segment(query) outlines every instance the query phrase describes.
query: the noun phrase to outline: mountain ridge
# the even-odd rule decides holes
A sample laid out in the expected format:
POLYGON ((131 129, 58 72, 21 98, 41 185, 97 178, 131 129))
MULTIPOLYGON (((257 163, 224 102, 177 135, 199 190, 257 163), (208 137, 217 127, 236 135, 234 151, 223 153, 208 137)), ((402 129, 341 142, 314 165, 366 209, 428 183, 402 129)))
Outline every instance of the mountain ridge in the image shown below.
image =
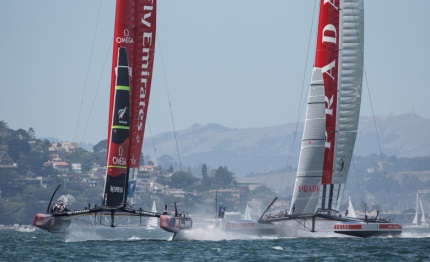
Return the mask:
MULTIPOLYGON (((181 160, 185 165, 196 166, 204 163, 215 168, 219 166, 226 166, 240 176, 252 173, 267 172, 284 169, 288 166, 297 166, 303 129, 303 123, 289 123, 270 127, 248 128, 230 128, 217 124, 212 123, 204 125, 195 124, 189 128, 176 132, 181 160)), ((414 114, 402 114, 400 115, 388 115, 372 117, 364 116, 360 118, 360 122, 354 155, 363 156, 374 154, 379 154, 379 143, 384 155, 395 155, 399 157, 413 157, 430 155, 430 138, 427 134, 430 129, 430 120, 414 114), (378 131, 378 136, 376 135, 375 124, 378 131)), ((174 158, 178 155, 176 147, 174 132, 163 132, 150 139, 146 138, 143 143, 143 154, 155 160, 154 145, 159 157, 164 154, 169 155, 174 158)))

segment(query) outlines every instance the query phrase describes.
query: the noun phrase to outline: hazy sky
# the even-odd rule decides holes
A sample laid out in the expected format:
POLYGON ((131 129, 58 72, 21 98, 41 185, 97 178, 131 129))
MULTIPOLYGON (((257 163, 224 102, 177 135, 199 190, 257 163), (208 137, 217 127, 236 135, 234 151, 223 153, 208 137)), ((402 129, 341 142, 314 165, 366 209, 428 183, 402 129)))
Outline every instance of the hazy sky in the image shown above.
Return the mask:
MULTIPOLYGON (((315 35, 311 30, 315 0, 158 0, 157 23, 157 45, 148 121, 153 135, 173 130, 166 86, 168 87, 176 130, 185 129, 194 124, 216 123, 232 128, 260 127, 278 125, 296 121, 303 82, 306 94, 314 58, 315 35), (308 55, 308 41, 312 44, 308 55)), ((20 0, 8 1, 0 0, 0 78, 1 84, 0 105, 0 118, 12 128, 35 129, 37 137, 55 137, 65 140, 96 143, 106 138, 108 99, 115 0, 77 0, 71 1, 49 0, 20 0)), ((430 41, 430 0, 365 0, 365 69, 372 99, 375 115, 412 113, 430 118, 430 86, 429 81, 430 41)), ((368 87, 364 85, 362 115, 371 115, 368 87)))

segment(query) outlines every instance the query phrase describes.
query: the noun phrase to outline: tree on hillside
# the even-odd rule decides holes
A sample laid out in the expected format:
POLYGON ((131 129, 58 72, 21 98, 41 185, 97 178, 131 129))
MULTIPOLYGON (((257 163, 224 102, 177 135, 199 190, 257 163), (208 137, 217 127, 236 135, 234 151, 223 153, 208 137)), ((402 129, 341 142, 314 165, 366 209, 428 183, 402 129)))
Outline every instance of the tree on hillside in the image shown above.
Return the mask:
POLYGON ((18 166, 22 174, 28 175, 30 170, 30 174, 37 175, 43 175, 43 163, 48 161, 50 152, 49 153, 49 148, 51 144, 48 140, 43 140, 45 141, 35 139, 31 145, 31 149, 29 153, 26 157, 22 158, 18 161, 18 166))
POLYGON ((107 148, 107 139, 103 140, 98 143, 94 146, 93 145, 93 150, 95 153, 106 152, 107 148))
POLYGON ((171 176, 171 178, 169 186, 172 188, 177 188, 192 189, 192 186, 193 188, 195 178, 193 176, 190 172, 180 171, 176 172, 171 176))
POLYGON ((30 127, 27 132, 30 139, 35 139, 35 133, 34 129, 30 127))
POLYGON ((81 148, 77 148, 76 150, 71 153, 66 154, 62 155, 64 161, 65 161, 71 164, 72 163, 80 163, 82 168, 83 172, 90 170, 93 164, 97 164, 101 166, 105 165, 106 161, 106 154, 101 152, 95 153, 89 152, 86 150, 81 148))
POLYGON ((10 129, 9 128, 6 122, 2 121, 0 121, 0 131, 6 130, 10 129))
POLYGON ((226 166, 222 167, 221 165, 215 172, 213 183, 214 186, 223 187, 228 187, 232 186, 234 181, 235 181, 234 175, 231 171, 230 172, 226 166))
POLYGON ((10 157, 11 157, 13 161, 17 161, 19 160, 21 156, 25 156, 28 155, 31 149, 30 145, 28 141, 29 137, 26 131, 22 129, 17 129, 19 130, 14 131, 7 144, 8 148, 8 153, 10 157))
POLYGON ((207 167, 205 163, 202 165, 202 172, 201 170, 203 179, 206 177, 208 177, 207 171, 207 167))
POLYGON ((206 164, 203 164, 202 167, 202 184, 204 188, 210 188, 211 184, 212 184, 212 180, 208 175, 207 171, 207 167, 206 164))
POLYGON ((173 158, 168 155, 164 154, 156 160, 164 169, 169 169, 171 166, 173 170, 173 158))

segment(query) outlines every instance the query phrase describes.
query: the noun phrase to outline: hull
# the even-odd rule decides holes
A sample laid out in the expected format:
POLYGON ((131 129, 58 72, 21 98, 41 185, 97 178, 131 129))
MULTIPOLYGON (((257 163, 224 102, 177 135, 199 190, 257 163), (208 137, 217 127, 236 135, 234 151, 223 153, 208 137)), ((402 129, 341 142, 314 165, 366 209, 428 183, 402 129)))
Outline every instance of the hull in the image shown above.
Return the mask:
POLYGON ((339 221, 328 220, 322 219, 315 219, 314 230, 312 230, 312 218, 301 218, 299 219, 295 219, 276 222, 278 225, 277 232, 280 237, 294 238, 303 237, 311 238, 344 237, 348 236, 335 233, 333 229, 335 224, 339 221))
POLYGON ((340 221, 317 218, 314 220, 311 218, 300 218, 276 222, 281 226, 278 229, 278 235, 284 237, 360 237, 370 237, 393 236, 399 236, 402 232, 402 228, 400 224, 387 222, 382 220, 376 221, 366 222, 362 220, 346 221, 340 221))
POLYGON ((264 236, 272 236, 277 235, 277 232, 275 226, 271 224, 267 224, 259 223, 258 221, 254 220, 238 220, 234 221, 229 221, 223 225, 223 229, 228 232, 234 234, 234 233, 243 235, 243 234, 247 235, 264 236))
POLYGON ((215 221, 213 219, 202 223, 193 224, 193 228, 189 230, 182 230, 176 233, 172 239, 176 241, 183 240, 197 240, 218 241, 222 240, 245 239, 276 238, 277 234, 276 225, 273 224, 259 223, 255 220, 232 220, 226 221, 222 219, 216 219, 215 221))
POLYGON ((400 224, 383 222, 374 222, 370 223, 362 222, 339 222, 334 225, 334 232, 340 234, 358 237, 369 237, 392 236, 399 236, 402 232, 402 228, 400 224))
POLYGON ((190 217, 182 216, 165 215, 161 215, 160 218, 160 227, 165 230, 172 233, 177 233, 182 230, 187 230, 192 228, 192 220, 190 217))
POLYGON ((65 232, 68 227, 69 227, 71 222, 71 218, 64 216, 55 216, 50 214, 46 214, 40 213, 35 215, 33 223, 33 226, 37 227, 44 230, 55 233, 61 233, 65 232))

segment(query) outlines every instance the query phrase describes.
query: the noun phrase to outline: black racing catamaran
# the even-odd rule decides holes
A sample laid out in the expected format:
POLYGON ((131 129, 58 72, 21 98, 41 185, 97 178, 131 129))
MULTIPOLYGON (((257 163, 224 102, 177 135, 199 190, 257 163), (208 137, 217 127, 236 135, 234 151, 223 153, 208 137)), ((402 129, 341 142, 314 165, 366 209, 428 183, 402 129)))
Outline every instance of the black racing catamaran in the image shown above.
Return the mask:
POLYGON ((124 216, 155 217, 160 218, 160 227, 175 234, 184 229, 191 229, 192 221, 190 217, 178 213, 175 205, 174 215, 167 212, 159 213, 132 209, 132 199, 139 167, 150 93, 154 60, 156 25, 156 0, 117 0, 115 22, 109 110, 108 138, 107 143, 107 168, 102 203, 99 207, 88 208, 84 210, 56 212, 51 212, 51 202, 58 188, 55 191, 48 206, 46 213, 35 214, 33 225, 42 229, 52 232, 64 232, 69 226, 73 218, 81 216, 98 215, 110 218, 110 226, 115 227, 115 216, 124 216))

